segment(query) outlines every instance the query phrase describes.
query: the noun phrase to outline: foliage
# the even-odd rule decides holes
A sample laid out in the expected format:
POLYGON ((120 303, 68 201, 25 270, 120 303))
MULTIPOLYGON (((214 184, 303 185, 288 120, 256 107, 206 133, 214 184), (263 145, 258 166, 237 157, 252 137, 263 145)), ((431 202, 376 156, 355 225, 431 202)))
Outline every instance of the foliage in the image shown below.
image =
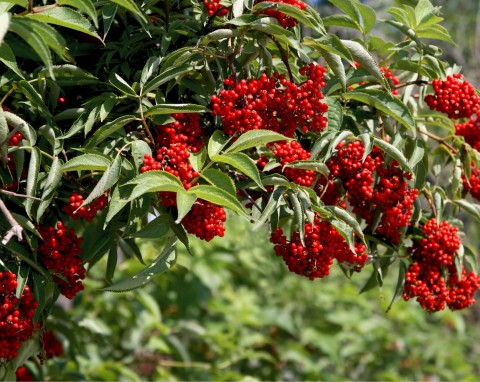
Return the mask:
MULTIPOLYGON (((140 3, 129 0, 93 1, 64 0, 53 3, 46 1, 0 0, 0 61, 4 70, 0 79, 0 176, 3 185, 0 196, 2 238, 0 266, 6 275, 16 274, 18 298, 28 285, 37 303, 31 336, 17 352, 4 358, 1 373, 6 379, 45 343, 43 327, 61 294, 71 299, 83 289, 86 274, 95 274, 97 266, 105 270, 102 281, 94 285, 104 291, 123 292, 146 286, 158 275, 174 268, 181 244, 190 252, 189 233, 207 241, 225 234, 226 209, 237 215, 229 217, 253 222, 252 229, 268 229, 275 251, 293 272, 312 279, 327 276, 335 259, 347 278, 371 264, 373 269, 362 291, 384 286, 383 275, 392 267, 399 273, 389 307, 399 298, 414 298, 428 311, 465 309, 474 303, 473 294, 480 286, 474 251, 460 242, 462 211, 480 221, 478 202, 478 125, 480 97, 456 66, 445 62, 435 42, 454 42, 441 24, 440 9, 426 0, 398 2, 385 20, 378 20, 374 9, 356 0, 331 1, 339 13, 324 17, 306 4, 297 0, 176 2, 151 0, 140 3), (401 41, 386 41, 374 34, 376 23, 388 25, 402 34, 401 41), (119 278, 117 270, 134 259, 141 268, 127 278, 119 278), (351 29, 356 37, 342 40, 330 30, 351 29), (147 258, 145 248, 151 241, 158 249, 156 258, 147 258)), ((25 314, 13 303, 2 309, 2 325, 14 325, 13 316, 25 321, 25 314)), ((271 361, 271 356, 259 350, 262 361, 271 361)), ((146 292, 130 295, 149 300, 146 292)))

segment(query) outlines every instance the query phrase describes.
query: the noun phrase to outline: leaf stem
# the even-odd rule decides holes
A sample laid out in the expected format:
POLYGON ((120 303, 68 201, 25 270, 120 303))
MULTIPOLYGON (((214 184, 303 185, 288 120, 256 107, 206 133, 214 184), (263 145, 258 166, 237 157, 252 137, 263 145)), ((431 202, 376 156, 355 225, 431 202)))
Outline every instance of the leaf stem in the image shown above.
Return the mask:
POLYGON ((0 199, 0 210, 2 211, 10 225, 11 225, 11 229, 7 231, 1 242, 5 246, 10 240, 13 236, 17 236, 19 242, 20 241, 22 240, 22 233, 23 229, 21 225, 17 222, 4 203, 2 199, 0 199))
POLYGON ((447 142, 445 142, 444 138, 438 136, 425 130, 419 130, 419 132, 433 139, 446 147, 454 154, 458 154, 458 150, 452 146, 452 145, 447 142))
POLYGON ((289 76, 290 82, 294 82, 293 74, 288 60, 288 57, 285 51, 275 36, 268 34, 266 35, 274 42, 278 49, 280 53, 282 61, 286 67, 289 76))

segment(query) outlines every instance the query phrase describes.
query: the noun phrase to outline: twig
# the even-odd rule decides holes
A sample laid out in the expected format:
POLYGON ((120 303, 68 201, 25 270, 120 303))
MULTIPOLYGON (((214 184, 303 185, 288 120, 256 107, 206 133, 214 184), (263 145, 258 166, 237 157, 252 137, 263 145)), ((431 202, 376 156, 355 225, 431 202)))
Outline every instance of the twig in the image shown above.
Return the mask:
POLYGON ((0 208, 3 213, 11 226, 11 229, 7 231, 7 232, 3 238, 1 244, 6 245, 10 240, 13 236, 17 236, 19 242, 20 241, 22 240, 22 233, 23 229, 20 225, 15 219, 10 212, 4 203, 0 198, 0 208))
POLYGON ((243 189, 239 189, 242 194, 247 197, 250 202, 261 212, 262 212, 262 209, 260 207, 252 197, 243 189))
POLYGON ((275 44, 279 50, 281 57, 282 61, 286 67, 288 72, 289 78, 292 83, 294 82, 293 74, 288 60, 288 56, 287 56, 285 51, 279 42, 275 37, 275 36, 267 34, 267 35, 275 44))
POLYGON ((140 97, 139 100, 139 108, 142 124, 144 127, 152 144, 155 144, 155 140, 149 128, 144 116, 143 112, 142 97, 140 97))
POLYGON ((2 193, 6 195, 17 197, 24 198, 32 199, 37 201, 41 201, 41 199, 36 197, 23 194, 19 194, 14 192, 2 189, 0 189, 0 193, 2 193))
POLYGON ((440 137, 425 130, 419 130, 419 132, 431 138, 448 148, 453 154, 457 154, 458 152, 458 150, 452 146, 452 145, 447 142, 444 141, 443 138, 440 137))
POLYGON ((394 89, 398 89, 411 85, 426 85, 430 84, 430 82, 423 80, 413 80, 415 81, 410 81, 396 85, 395 87, 394 85, 394 89))

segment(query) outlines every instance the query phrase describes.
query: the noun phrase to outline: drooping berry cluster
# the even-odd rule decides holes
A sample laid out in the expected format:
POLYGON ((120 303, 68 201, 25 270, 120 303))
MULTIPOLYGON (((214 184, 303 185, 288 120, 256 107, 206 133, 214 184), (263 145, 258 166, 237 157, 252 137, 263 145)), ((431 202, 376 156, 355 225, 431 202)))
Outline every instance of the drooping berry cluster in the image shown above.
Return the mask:
POLYGON ((224 6, 220 4, 220 0, 204 0, 204 4, 207 10, 207 14, 210 15, 223 16, 227 14, 228 13, 228 9, 224 7, 224 6))
POLYGON ((77 237, 73 229, 68 229, 62 222, 58 222, 56 228, 51 226, 39 226, 38 230, 43 239, 38 248, 38 257, 45 267, 53 272, 53 279, 59 286, 61 293, 69 299, 73 298, 78 292, 84 289, 82 282, 86 275, 86 271, 81 258, 81 246, 82 239, 77 237))
MULTIPOLYGON (((388 68, 386 66, 382 66, 381 65, 380 70, 383 74, 389 81, 392 86, 394 87, 400 83, 400 81, 398 77, 388 68)), ((393 95, 397 95, 399 94, 398 89, 393 88, 392 93, 393 95)))
POLYGON ((198 114, 190 113, 180 113, 171 115, 176 121, 165 125, 157 125, 155 128, 157 146, 163 147, 167 147, 174 144, 183 143, 187 144, 187 149, 192 152, 198 152, 204 145, 204 140, 205 132, 200 123, 200 117, 198 114))
POLYGON ((426 237, 420 240, 415 241, 411 251, 413 262, 410 266, 405 276, 405 283, 403 295, 404 299, 416 298, 419 304, 425 309, 432 312, 444 309, 446 303, 451 310, 466 308, 475 302, 473 294, 480 286, 480 277, 471 272, 467 274, 466 270, 462 267, 462 273, 459 277, 454 261, 456 252, 460 249, 461 244, 457 228, 452 226, 447 222, 436 223, 436 219, 430 219, 423 227, 423 232, 426 237))
POLYGON ((81 207, 84 200, 84 197, 76 192, 73 192, 69 199, 69 201, 67 205, 63 207, 63 211, 65 212, 76 220, 80 218, 84 219, 90 222, 97 216, 98 211, 102 210, 107 206, 108 200, 108 192, 106 192, 89 204, 81 207))
POLYGON ((473 114, 467 122, 461 123, 456 123, 455 126, 456 135, 463 136, 465 139, 465 141, 478 151, 480 151, 480 111, 476 112, 478 113, 473 114))
POLYGON ((333 226, 329 223, 316 218, 313 225, 307 223, 304 227, 305 232, 304 237, 304 244, 302 244, 299 231, 295 231, 288 241, 281 228, 277 228, 275 232, 272 233, 270 241, 275 245, 274 249, 278 257, 282 257, 291 272, 305 276, 312 280, 316 278, 322 278, 328 275, 334 258, 340 262, 347 262, 355 266, 358 271, 368 260, 368 256, 365 252, 366 248, 363 244, 355 243, 355 253, 351 251, 344 239, 333 226))
POLYGON ((250 130, 267 129, 281 133, 291 138, 298 127, 304 131, 313 131, 318 132, 326 128, 327 120, 324 115, 328 109, 327 104, 321 101, 324 97, 320 90, 325 84, 324 78, 325 68, 315 64, 311 64, 299 70, 301 74, 308 77, 307 81, 297 85, 287 80, 284 75, 276 73, 270 78, 265 73, 258 79, 241 80, 237 84, 234 79, 226 79, 224 82, 228 89, 221 90, 218 96, 214 95, 211 97, 214 116, 221 116, 223 129, 226 134, 231 136, 238 135, 250 130))
POLYGON ((37 328, 32 321, 38 304, 35 300, 28 286, 25 287, 20 298, 16 298, 16 291, 18 284, 15 274, 7 270, 0 272, 0 363, 5 360, 10 360, 18 355, 18 352, 23 342, 30 338, 30 337, 37 328))
POLYGON ((33 376, 30 372, 28 368, 26 366, 22 366, 16 369, 16 381, 19 382, 32 382, 34 381, 34 377, 33 376))
MULTIPOLYGON (((377 213, 383 213, 376 229, 377 233, 391 240, 395 244, 399 244, 401 237, 401 230, 409 225, 413 210, 413 204, 418 195, 418 190, 409 188, 407 182, 412 176, 399 168, 399 164, 393 159, 387 166, 381 151, 376 146, 363 162, 364 151, 363 142, 355 141, 345 145, 343 142, 338 145, 336 154, 327 164, 330 170, 330 181, 336 179, 341 181, 349 203, 353 207, 352 211, 364 219, 371 229, 377 213)), ((332 188, 331 194, 324 194, 329 197, 329 201, 339 200, 336 188, 332 188)))
POLYGON ((471 171, 471 175, 468 183, 467 180, 464 175, 463 178, 463 186, 466 191, 470 193, 473 197, 479 201, 480 201, 480 169, 476 168, 472 168, 471 171))
POLYGON ((55 357, 59 357, 63 355, 63 345, 54 333, 54 332, 46 330, 43 334, 42 341, 43 349, 45 353, 46 358, 49 359, 55 357))
POLYGON ((480 110, 480 98, 476 93, 475 88, 467 81, 463 79, 463 75, 457 73, 446 77, 448 78, 444 81, 438 79, 432 81, 432 86, 435 93, 426 95, 424 100, 431 109, 447 114, 450 119, 454 119, 469 118, 475 113, 480 110))
MULTIPOLYGON (((299 142, 293 140, 286 142, 280 142, 270 145, 271 150, 278 158, 282 166, 283 166, 296 161, 302 161, 310 159, 310 153, 302 147, 299 142)), ((297 169, 288 167, 277 171, 282 174, 291 181, 299 185, 309 187, 315 179, 315 172, 311 170, 297 169)), ((259 158, 258 165, 262 168, 266 165, 267 161, 266 158, 259 158)))
MULTIPOLYGON (((263 13, 276 19, 280 24, 284 28, 294 27, 297 25, 297 21, 292 17, 285 14, 275 9, 268 9, 263 11, 263 13)), ((303 11, 307 6, 305 3, 299 0, 267 0, 269 1, 281 4, 287 4, 295 7, 303 11)), ((256 3, 261 2, 260 0, 256 3)))
POLYGON ((194 235, 203 240, 208 241, 212 240, 215 236, 223 237, 224 235, 225 227, 223 223, 226 221, 226 214, 224 208, 204 200, 199 199, 192 207, 192 208, 182 220, 182 224, 187 232, 194 235))

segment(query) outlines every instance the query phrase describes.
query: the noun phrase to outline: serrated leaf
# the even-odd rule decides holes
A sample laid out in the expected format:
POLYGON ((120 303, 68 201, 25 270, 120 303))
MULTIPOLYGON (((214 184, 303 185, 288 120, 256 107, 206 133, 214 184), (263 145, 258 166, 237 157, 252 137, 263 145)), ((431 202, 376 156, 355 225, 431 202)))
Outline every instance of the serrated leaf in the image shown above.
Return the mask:
POLYGON ((283 135, 270 130, 251 130, 239 136, 237 140, 226 150, 226 153, 231 153, 238 152, 268 143, 285 140, 290 140, 289 138, 283 135))
POLYGON ((99 28, 98 27, 98 20, 96 10, 92 0, 58 0, 58 4, 61 5, 67 5, 76 8, 84 13, 90 17, 94 23, 95 27, 99 28))
POLYGON ((323 20, 325 26, 329 27, 334 26, 332 27, 351 28, 359 31, 361 30, 361 26, 349 16, 344 14, 341 14, 337 15, 333 15, 324 17, 323 20))
POLYGON ((146 154, 150 156, 152 155, 152 151, 150 147, 145 141, 141 140, 136 140, 131 143, 131 151, 135 166, 137 170, 143 165, 143 161, 146 154))
POLYGON ((145 84, 142 92, 142 96, 156 89, 165 83, 173 79, 177 79, 183 74, 193 70, 192 64, 188 63, 179 66, 171 67, 167 69, 157 76, 145 84))
POLYGON ((124 187, 130 184, 134 184, 135 186, 130 195, 128 200, 131 201, 147 193, 164 191, 175 192, 184 190, 183 185, 178 178, 168 172, 156 170, 153 170, 139 175, 121 187, 124 187))
POLYGON ((233 17, 238 17, 242 15, 243 14, 244 4, 244 0, 234 0, 232 6, 232 11, 233 17))
POLYGON ((325 100, 328 106, 327 118, 328 122, 328 128, 332 130, 340 130, 343 122, 343 117, 344 113, 343 108, 339 101, 337 99, 330 97, 326 97, 325 100))
MULTIPOLYGON (((237 29, 232 29, 222 28, 213 31, 201 37, 199 41, 200 44, 207 44, 210 42, 223 40, 229 38, 236 37, 240 35, 240 31, 237 29)), ((239 1, 243 4, 243 0, 236 0, 239 1)))
POLYGON ((7 161, 8 147, 8 143, 7 139, 9 134, 9 129, 5 115, 3 110, 0 106, 0 143, 2 143, 2 146, 0 146, 0 159, 6 167, 7 161))
POLYGON ((343 221, 350 226, 361 240, 365 244, 365 239, 363 231, 360 225, 354 216, 353 216, 343 208, 335 206, 325 206, 326 209, 332 213, 332 215, 343 221))
POLYGON ((34 87, 30 83, 25 80, 18 81, 18 86, 21 91, 30 101, 33 107, 34 107, 46 118, 53 118, 49 110, 46 106, 44 100, 34 87))
POLYGON ((139 230, 135 232, 128 236, 130 238, 153 239, 157 239, 165 235, 169 232, 170 228, 169 223, 173 219, 171 219, 170 215, 160 215, 151 221, 139 230))
POLYGON ((3 111, 8 124, 16 128, 16 127, 21 126, 18 131, 21 132, 28 141, 31 146, 35 146, 37 139, 37 135, 35 129, 33 129, 31 125, 17 115, 7 111, 3 111))
POLYGON ((140 81, 140 92, 143 93, 143 88, 146 83, 151 76, 156 72, 161 62, 161 61, 160 57, 150 57, 147 61, 142 71, 140 81))
POLYGON ((45 211, 49 206, 55 194, 55 192, 61 180, 63 175, 61 169, 63 161, 57 157, 54 157, 51 164, 45 184, 46 185, 43 191, 40 204, 37 210, 36 219, 38 222, 45 211))
POLYGON ((111 197, 107 207, 107 215, 105 219, 104 228, 105 229, 110 221, 127 205, 131 202, 130 197, 135 185, 130 185, 125 187, 120 184, 113 188, 113 192, 111 192, 111 197))
POLYGON ((177 240, 176 237, 170 237, 168 240, 159 256, 146 268, 132 277, 102 289, 105 291, 118 292, 126 292, 140 287, 146 284, 152 280, 154 276, 164 273, 174 265, 176 261, 175 246, 177 240))
POLYGON ((329 174, 329 170, 326 164, 321 162, 315 161, 295 161, 287 164, 283 166, 283 168, 287 168, 288 167, 298 169, 315 171, 323 175, 324 175, 327 179, 329 174))
MULTIPOLYGON (((38 183, 38 177, 40 169, 41 159, 41 152, 37 147, 33 147, 30 154, 30 158, 27 175, 26 191, 26 195, 30 196, 35 197, 38 183)), ((31 209, 33 205, 34 199, 28 198, 25 202, 25 210, 28 216, 31 218, 31 209)))
POLYGON ((236 195, 236 189, 235 185, 233 181, 227 174, 222 171, 215 169, 210 168, 201 173, 201 177, 208 181, 212 185, 222 189, 226 191, 232 195, 236 195))
POLYGON ((150 108, 144 113, 145 117, 153 115, 168 115, 176 113, 197 113, 210 112, 206 107, 200 105, 190 104, 159 104, 161 105, 156 105, 150 108))
POLYGON ((88 170, 93 171, 105 171, 112 164, 112 160, 105 156, 94 154, 83 154, 73 158, 67 162, 60 168, 59 172, 78 171, 88 170))
POLYGON ((211 157, 212 162, 216 162, 225 163, 240 171, 242 173, 252 179, 261 189, 265 190, 262 184, 259 172, 255 162, 250 157, 243 153, 239 152, 235 153, 226 153, 222 155, 215 155, 211 157))
POLYGON ((195 153, 190 153, 190 157, 189 160, 195 172, 201 172, 205 164, 207 157, 207 155, 205 147, 195 153))
POLYGON ((0 44, 0 61, 9 68, 16 74, 23 79, 25 78, 23 74, 18 66, 15 55, 14 54, 9 45, 4 41, 4 42, 0 44))
POLYGON ((397 279, 397 284, 391 302, 388 307, 386 311, 387 312, 389 312, 394 303, 400 298, 404 289, 405 275, 407 271, 407 267, 405 263, 401 260, 399 262, 399 271, 397 279))
POLYGON ((148 21, 143 13, 134 0, 108 0, 111 2, 119 5, 124 8, 128 10, 138 17, 146 24, 148 24, 148 21))
POLYGON ((2 45, 4 38, 8 30, 9 25, 11 16, 10 13, 0 13, 0 45, 2 45))
POLYGON ((107 283, 111 284, 113 279, 117 263, 118 257, 117 243, 115 241, 110 248, 110 249, 108 253, 106 270, 105 274, 105 278, 107 282, 107 283))
MULTIPOLYGON (((320 47, 318 49, 338 80, 341 86, 343 91, 347 91, 347 79, 345 69, 342 61, 339 56, 324 49, 320 47)), ((343 114, 340 114, 339 117, 343 118, 343 114)))
POLYGON ((358 138, 362 141, 364 148, 364 153, 362 158, 362 162, 364 162, 366 158, 371 152, 373 148, 373 142, 372 142, 370 134, 366 133, 364 133, 358 136, 358 138))
POLYGON ((343 97, 349 100, 356 100, 379 110, 393 118, 404 126, 410 131, 415 132, 416 130, 416 123, 410 111, 406 105, 394 96, 389 93, 380 90, 372 89, 362 89, 341 94, 343 97))
POLYGON ((480 222, 480 206, 476 204, 472 203, 469 202, 463 199, 459 199, 461 200, 453 200, 452 203, 460 207, 474 217, 475 219, 476 220, 480 222))
POLYGON ((247 215, 242 205, 237 198, 226 191, 214 186, 204 185, 199 185, 191 188, 188 191, 189 194, 195 194, 199 198, 210 202, 217 205, 225 207, 231 210, 239 213, 245 216, 247 215))
POLYGON ((124 126, 133 121, 136 120, 136 117, 132 115, 124 115, 100 127, 86 143, 84 147, 87 148, 92 148, 98 146, 102 142, 109 137, 115 132, 123 128, 124 126))
POLYGON ((414 148, 412 153, 409 158, 409 164, 411 168, 414 168, 418 163, 422 161, 426 151, 426 145, 424 141, 417 139, 414 142, 414 148))
POLYGON ((350 0, 328 0, 328 1, 336 6, 340 9, 354 21, 358 24, 360 25, 361 20, 361 16, 354 2, 350 0))
POLYGON ((192 207, 197 199, 198 198, 194 195, 189 194, 185 192, 178 192, 176 196, 177 208, 177 218, 175 222, 175 224, 180 224, 182 220, 190 211, 192 207))
POLYGON ((67 7, 55 7, 36 13, 28 13, 23 17, 29 18, 43 22, 56 25, 87 34, 96 38, 101 41, 101 39, 96 32, 94 26, 79 12, 67 7))
POLYGON ((378 147, 386 153, 392 158, 398 161, 401 167, 408 172, 413 173, 413 171, 403 153, 391 144, 381 139, 373 137, 374 145, 378 147))
POLYGON ((216 129, 210 138, 208 144, 208 149, 207 147, 209 157, 212 157, 220 153, 221 151, 226 145, 230 140, 231 138, 226 135, 221 131, 216 129))
POLYGON ((112 86, 119 90, 124 94, 128 96, 137 97, 137 95, 134 89, 120 76, 116 73, 113 73, 110 77, 109 81, 112 86))
POLYGON ((370 32, 375 26, 376 22, 376 14, 375 10, 371 7, 367 5, 356 2, 355 5, 361 15, 361 22, 363 26, 364 34, 366 34, 370 32))
POLYGON ((256 223, 251 229, 256 230, 263 226, 265 223, 278 208, 280 202, 284 194, 288 190, 284 187, 277 187, 270 195, 268 202, 261 214, 256 223))

